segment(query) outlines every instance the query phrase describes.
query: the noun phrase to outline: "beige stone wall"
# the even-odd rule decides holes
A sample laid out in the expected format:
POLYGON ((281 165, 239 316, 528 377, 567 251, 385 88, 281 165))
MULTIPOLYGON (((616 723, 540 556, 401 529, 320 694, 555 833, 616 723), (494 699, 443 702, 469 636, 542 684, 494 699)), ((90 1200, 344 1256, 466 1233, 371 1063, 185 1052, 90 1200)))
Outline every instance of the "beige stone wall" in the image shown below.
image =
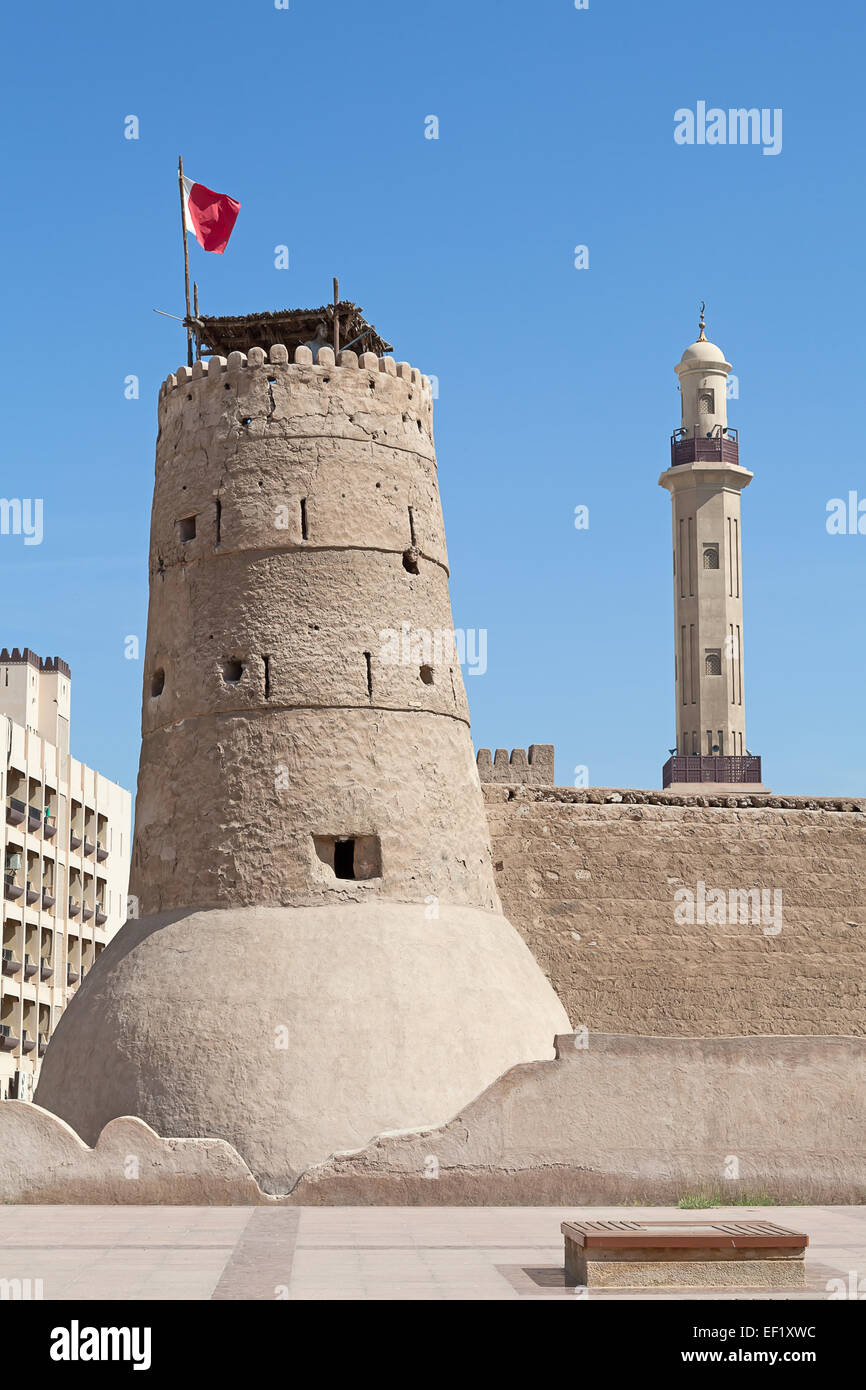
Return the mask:
POLYGON ((292 1196, 300 1204, 456 1205, 675 1204, 683 1197, 704 1195, 722 1203, 862 1203, 866 1197, 865 1145, 866 1043, 858 1038, 765 1038, 677 1039, 590 1034, 557 1037, 557 1060, 514 1067, 443 1127, 418 1134, 384 1134, 361 1152, 340 1154, 305 1174, 292 1196))
POLYGON ((700 799, 653 793, 485 786, 497 883, 505 912, 522 934, 560 995, 573 1024, 607 1032, 692 1036, 866 1033, 866 818, 864 802, 794 798, 729 798, 747 804, 687 805, 700 799), (696 892, 698 882, 727 890, 755 887, 782 891, 782 928, 776 935, 765 934, 761 924, 679 924, 674 917, 676 889, 688 887, 696 892))
MULTIPOLYGON (((675 1204, 684 1197, 699 1195, 730 1203, 862 1203, 866 1198, 865 1146, 866 1042, 861 1038, 650 1038, 593 1034, 557 1036, 556 1059, 512 1067, 438 1128, 380 1134, 362 1147, 335 1153, 306 1170, 278 1199, 261 1191, 243 1158, 223 1137, 179 1138, 169 1126, 161 1139, 138 1118, 118 1118, 90 1135, 91 1148, 63 1121, 34 1105, 0 1104, 0 1203, 256 1204, 275 1200, 301 1205, 675 1204)), ((423 1048, 430 1034, 414 1039, 423 1048)))

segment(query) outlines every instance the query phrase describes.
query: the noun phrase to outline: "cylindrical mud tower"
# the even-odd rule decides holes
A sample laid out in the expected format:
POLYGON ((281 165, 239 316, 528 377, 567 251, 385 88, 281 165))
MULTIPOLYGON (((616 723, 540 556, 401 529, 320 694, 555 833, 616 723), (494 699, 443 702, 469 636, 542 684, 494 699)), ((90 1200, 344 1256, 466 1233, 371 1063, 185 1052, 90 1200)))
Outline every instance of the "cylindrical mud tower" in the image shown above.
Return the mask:
POLYGON ((527 947, 502 915, 493 880, 487 824, 471 746, 466 698, 452 630, 446 551, 434 456, 431 387, 418 371, 387 358, 321 349, 314 365, 310 349, 274 346, 198 363, 169 378, 161 392, 150 558, 150 599, 132 885, 141 910, 108 946, 61 1021, 44 1060, 36 1101, 62 1116, 91 1144, 111 1117, 137 1114, 164 1136, 218 1136, 235 1145, 267 1188, 284 1191, 308 1166, 390 1129, 439 1125, 515 1063, 553 1056, 553 1034, 568 1030, 568 1018, 527 947))

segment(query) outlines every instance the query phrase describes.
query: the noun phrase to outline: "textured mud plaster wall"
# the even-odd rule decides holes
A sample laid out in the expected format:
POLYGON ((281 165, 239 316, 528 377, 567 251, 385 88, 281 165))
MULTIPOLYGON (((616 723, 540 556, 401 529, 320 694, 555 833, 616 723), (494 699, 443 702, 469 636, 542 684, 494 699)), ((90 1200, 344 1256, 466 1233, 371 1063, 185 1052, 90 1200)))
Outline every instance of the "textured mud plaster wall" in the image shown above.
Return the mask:
POLYGON ((218 1139, 163 1139, 139 1119, 122 1117, 108 1124, 91 1150, 63 1120, 36 1105, 8 1100, 0 1105, 0 1203, 33 1204, 157 1204, 253 1205, 267 1201, 240 1157, 229 1145, 218 1139))
POLYGON ((592 1034, 558 1036, 555 1060, 514 1066, 441 1128, 381 1135, 364 1148, 335 1155, 305 1173, 287 1196, 276 1200, 261 1192, 238 1152, 222 1140, 160 1138, 140 1120, 121 1117, 106 1126, 92 1150, 62 1120, 35 1105, 7 1101, 0 1106, 0 1203, 258 1204, 277 1200, 296 1205, 672 1203, 688 1193, 718 1193, 726 1203, 769 1197, 780 1203, 858 1203, 866 1200, 866 1040, 853 1038, 645 1038, 592 1034))
POLYGON ((445 1127, 424 1133, 384 1135, 360 1153, 338 1155, 305 1175, 293 1194, 296 1202, 310 1204, 534 1204, 673 1203, 686 1194, 719 1192, 726 1203, 768 1196, 780 1203, 856 1203, 866 1201, 866 1041, 850 1038, 662 1039, 590 1034, 557 1038, 557 1060, 515 1066, 445 1127))
POLYGON ((862 802, 768 797, 753 805, 689 805, 686 798, 657 793, 488 785, 484 787, 498 888, 507 917, 519 929, 556 989, 573 1023, 601 1031, 701 1037, 748 1034, 866 1034, 866 821, 862 802), (685 886, 696 892, 699 881, 726 890, 755 887, 781 892, 781 932, 766 935, 761 923, 688 924, 675 921, 675 891, 685 886))

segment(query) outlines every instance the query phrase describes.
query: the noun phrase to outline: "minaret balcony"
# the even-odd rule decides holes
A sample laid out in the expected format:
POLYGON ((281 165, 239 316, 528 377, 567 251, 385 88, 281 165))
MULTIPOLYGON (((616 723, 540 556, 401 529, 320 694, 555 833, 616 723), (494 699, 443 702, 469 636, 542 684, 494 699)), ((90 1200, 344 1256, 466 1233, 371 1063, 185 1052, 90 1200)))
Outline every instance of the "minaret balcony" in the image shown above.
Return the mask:
POLYGON ((671 437, 671 467, 697 462, 719 462, 739 465, 738 440, 738 430, 728 427, 725 432, 714 433, 707 436, 689 436, 684 434, 683 430, 676 430, 671 437))
POLYGON ((672 755, 662 769, 663 789, 674 784, 695 783, 760 785, 762 780, 761 756, 753 755, 672 755))

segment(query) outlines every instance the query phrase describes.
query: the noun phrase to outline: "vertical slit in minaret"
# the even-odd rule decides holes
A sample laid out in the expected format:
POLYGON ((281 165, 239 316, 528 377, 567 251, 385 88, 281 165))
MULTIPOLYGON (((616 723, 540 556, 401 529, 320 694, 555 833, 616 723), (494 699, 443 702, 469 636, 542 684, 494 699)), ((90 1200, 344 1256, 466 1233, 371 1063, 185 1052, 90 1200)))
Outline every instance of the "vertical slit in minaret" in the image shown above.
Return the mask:
POLYGON ((365 652, 364 655, 366 667, 366 676, 368 696, 372 697, 373 691, 372 668, 371 652, 365 652))
POLYGON ((222 505, 220 499, 216 499, 216 543, 220 545, 221 539, 221 517, 222 505))
POLYGON ((263 656, 264 670, 264 690, 265 698, 269 700, 271 692, 270 671, 270 656, 263 656))
POLYGON ((307 498, 302 498, 300 502, 301 530, 301 535, 303 540, 308 540, 307 498))
POLYGON ((414 520, 413 507, 408 507, 408 513, 411 543, 413 547, 416 545, 416 536, 414 520))

